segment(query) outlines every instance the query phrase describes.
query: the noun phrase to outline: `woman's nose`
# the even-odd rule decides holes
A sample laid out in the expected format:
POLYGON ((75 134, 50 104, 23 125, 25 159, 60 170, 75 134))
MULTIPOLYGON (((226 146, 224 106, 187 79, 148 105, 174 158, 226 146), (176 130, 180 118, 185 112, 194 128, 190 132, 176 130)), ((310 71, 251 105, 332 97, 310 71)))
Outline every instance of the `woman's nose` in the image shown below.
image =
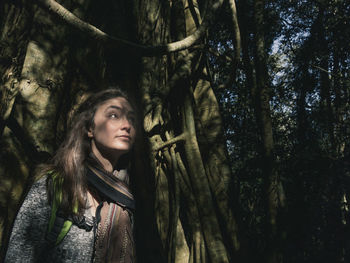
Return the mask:
POLYGON ((129 118, 123 118, 122 121, 122 129, 124 129, 128 131, 130 131, 132 125, 131 124, 128 119, 129 118))

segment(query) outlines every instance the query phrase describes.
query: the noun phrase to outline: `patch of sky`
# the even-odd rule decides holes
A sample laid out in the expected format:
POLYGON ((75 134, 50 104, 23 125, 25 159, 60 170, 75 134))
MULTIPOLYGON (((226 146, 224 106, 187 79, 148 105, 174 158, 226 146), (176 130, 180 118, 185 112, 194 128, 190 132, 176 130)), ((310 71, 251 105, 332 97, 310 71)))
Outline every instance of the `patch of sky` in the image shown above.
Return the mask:
POLYGON ((313 106, 316 105, 318 105, 320 100, 320 94, 317 92, 312 92, 314 93, 310 93, 306 95, 306 108, 304 108, 308 111, 311 111, 313 106))
MULTIPOLYGON (((275 86, 281 86, 282 89, 287 90, 289 88, 284 86, 284 79, 288 78, 288 74, 289 74, 295 70, 293 63, 292 57, 295 55, 294 52, 298 47, 302 45, 305 40, 310 36, 309 27, 299 27, 292 23, 295 21, 290 14, 280 14, 284 27, 284 32, 289 34, 283 34, 274 40, 269 53, 270 57, 274 60, 274 66, 270 75, 272 78, 272 84, 275 86)), ((296 96, 293 91, 290 96, 290 100, 285 101, 281 102, 277 96, 270 101, 270 107, 277 111, 277 112, 289 115, 289 114, 293 114, 293 110, 295 110, 296 104, 296 96)), ((310 96, 310 102, 316 100, 317 98, 310 96)))

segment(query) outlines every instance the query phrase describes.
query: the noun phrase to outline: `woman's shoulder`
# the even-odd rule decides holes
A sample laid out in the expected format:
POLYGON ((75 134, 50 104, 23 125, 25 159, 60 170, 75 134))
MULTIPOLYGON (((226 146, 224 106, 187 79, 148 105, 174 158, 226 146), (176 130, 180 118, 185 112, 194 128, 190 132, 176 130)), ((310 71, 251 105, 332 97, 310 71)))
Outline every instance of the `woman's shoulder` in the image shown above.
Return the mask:
POLYGON ((49 170, 51 171, 46 171, 43 173, 36 174, 31 183, 25 198, 28 204, 37 204, 38 202, 42 203, 43 206, 49 205, 49 188, 52 180, 52 176, 54 172, 53 170, 49 170))
POLYGON ((31 189, 41 189, 45 188, 46 190, 46 186, 50 176, 48 175, 50 174, 46 174, 38 176, 35 177, 31 186, 31 189))
POLYGON ((25 200, 29 203, 37 204, 40 201, 44 203, 48 202, 47 201, 47 182, 48 176, 46 175, 39 178, 35 178, 34 182, 31 185, 28 192, 27 193, 25 200))
POLYGON ((32 185, 32 188, 47 188, 47 187, 52 181, 52 179, 58 175, 60 174, 55 170, 53 169, 45 169, 45 170, 38 173, 36 175, 34 178, 32 185))

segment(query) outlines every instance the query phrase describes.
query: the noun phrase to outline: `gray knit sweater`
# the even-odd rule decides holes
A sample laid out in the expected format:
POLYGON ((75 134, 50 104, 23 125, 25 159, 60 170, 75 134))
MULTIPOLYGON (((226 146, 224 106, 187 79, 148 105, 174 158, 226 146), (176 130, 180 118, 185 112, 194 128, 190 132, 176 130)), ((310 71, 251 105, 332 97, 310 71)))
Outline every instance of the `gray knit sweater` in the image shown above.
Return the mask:
MULTIPOLYGON (((46 180, 46 176, 35 183, 31 188, 16 218, 10 239, 7 253, 5 259, 5 263, 20 262, 91 262, 93 253, 94 241, 94 235, 93 231, 88 232, 73 225, 70 230, 59 245, 52 247, 48 247, 45 239, 51 210, 47 199, 46 180)), ((85 216, 92 221, 91 211, 86 209, 85 216)))

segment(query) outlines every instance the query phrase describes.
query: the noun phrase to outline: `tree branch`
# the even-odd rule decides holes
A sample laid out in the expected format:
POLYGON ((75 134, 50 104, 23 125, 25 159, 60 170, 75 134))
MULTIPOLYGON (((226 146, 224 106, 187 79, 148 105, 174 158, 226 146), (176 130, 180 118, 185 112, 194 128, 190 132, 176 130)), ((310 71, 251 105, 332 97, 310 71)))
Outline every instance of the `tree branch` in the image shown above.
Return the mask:
POLYGON ((237 69, 237 67, 240 61, 241 45, 241 37, 239 25, 238 21, 236 5, 235 0, 229 0, 230 7, 232 15, 232 21, 235 34, 235 49, 234 66, 233 64, 234 69, 232 70, 236 71, 237 69))
POLYGON ((10 115, 6 122, 6 126, 11 130, 14 135, 21 144, 26 155, 31 158, 31 159, 34 163, 35 164, 41 163, 46 161, 51 157, 49 153, 44 151, 38 151, 37 147, 35 146, 34 141, 25 131, 20 125, 14 117, 10 115))
POLYGON ((152 56, 161 55, 186 49, 192 46, 200 39, 201 39, 206 31, 210 21, 214 15, 215 11, 221 7, 224 0, 217 0, 212 6, 205 16, 202 23, 194 33, 179 41, 157 46, 148 46, 142 45, 123 39, 111 36, 92 25, 82 20, 54 0, 38 0, 37 3, 45 9, 69 25, 77 29, 95 39, 104 43, 112 48, 120 47, 121 48, 128 48, 143 56, 152 56))
POLYGON ((341 74, 335 74, 329 71, 328 70, 316 65, 312 64, 310 65, 315 68, 320 70, 321 71, 325 72, 326 73, 331 77, 333 76, 334 77, 342 77, 341 74))
POLYGON ((187 135, 185 134, 187 133, 182 133, 182 134, 178 136, 168 140, 155 148, 154 151, 155 152, 157 152, 162 149, 166 147, 168 147, 180 141, 184 141, 185 140, 187 135))
POLYGON ((218 58, 223 60, 224 61, 232 62, 232 57, 228 56, 230 55, 221 54, 213 49, 211 48, 209 48, 208 51, 209 53, 218 58))

